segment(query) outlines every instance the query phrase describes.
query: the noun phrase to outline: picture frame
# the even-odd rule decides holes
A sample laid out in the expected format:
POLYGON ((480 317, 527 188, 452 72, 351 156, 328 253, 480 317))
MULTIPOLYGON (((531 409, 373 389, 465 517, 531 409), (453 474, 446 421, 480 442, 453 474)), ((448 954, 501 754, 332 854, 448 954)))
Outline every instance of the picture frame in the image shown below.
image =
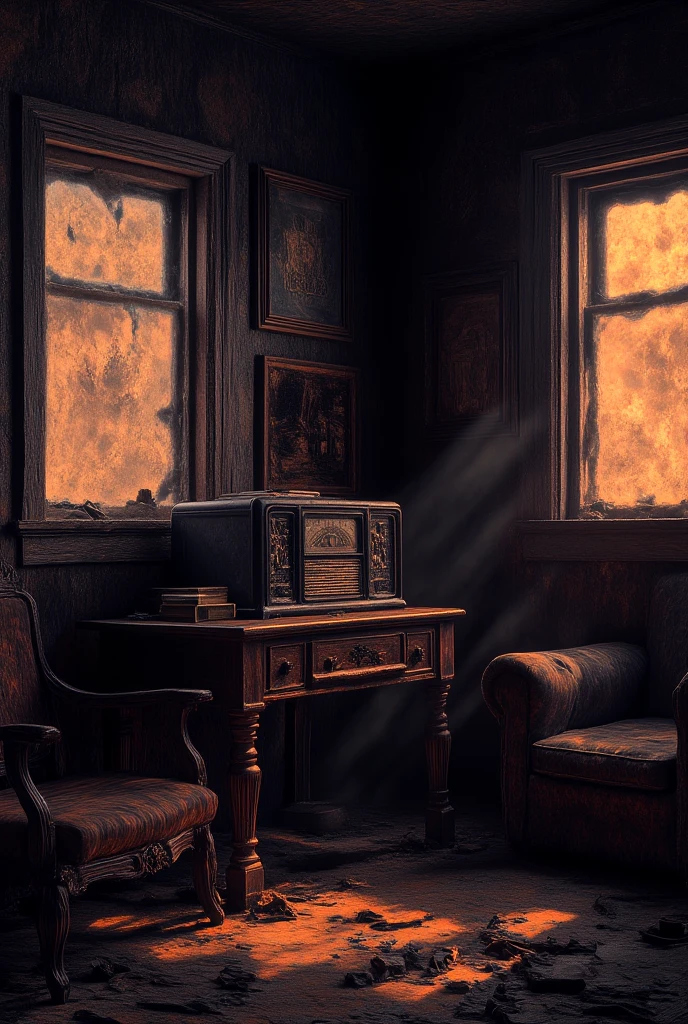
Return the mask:
POLYGON ((255 248, 255 325, 258 329, 330 339, 351 339, 351 193, 346 190, 264 167, 258 167, 258 185, 257 237, 255 248))
POLYGON ((455 437, 470 425, 475 433, 513 435, 518 433, 517 372, 516 360, 517 308, 517 266, 511 262, 465 272, 461 271, 429 276, 425 279, 425 424, 428 437, 455 437))
POLYGON ((262 356, 259 377, 260 403, 257 486, 266 490, 314 490, 326 495, 355 495, 359 479, 358 423, 358 370, 354 367, 262 356))

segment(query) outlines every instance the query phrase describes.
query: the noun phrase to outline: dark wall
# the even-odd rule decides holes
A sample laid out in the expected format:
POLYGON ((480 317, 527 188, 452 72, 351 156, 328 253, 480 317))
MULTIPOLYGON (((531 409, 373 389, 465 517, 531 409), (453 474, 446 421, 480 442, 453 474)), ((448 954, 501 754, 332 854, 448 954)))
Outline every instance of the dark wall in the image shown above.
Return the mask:
MULTIPOLYGON (((237 171, 232 214, 236 223, 237 250, 230 254, 239 288, 227 339, 233 378, 223 382, 231 412, 231 433, 223 456, 233 490, 253 487, 253 382, 255 357, 261 353, 365 366, 371 333, 369 290, 369 202, 372 159, 362 112, 365 102, 355 76, 339 64, 209 27, 132 0, 6 0, 0 6, 0 555, 14 564, 17 544, 8 525, 18 512, 11 505, 12 448, 21 440, 12 396, 20 390, 21 330, 13 289, 19 284, 21 198, 15 181, 20 159, 18 98, 22 93, 234 151, 237 171), (355 195, 353 235, 355 278, 354 339, 351 343, 316 340, 252 330, 249 325, 249 165, 263 165, 351 189, 355 195)), ((78 662, 74 624, 79 619, 126 614, 139 605, 150 586, 163 582, 164 564, 112 564, 24 569, 24 584, 38 599, 48 657, 58 672, 73 680, 78 662)), ((374 471, 374 459, 364 462, 366 488, 374 471)), ((363 374, 363 406, 366 410, 367 374, 363 374)), ((374 422, 365 416, 365 430, 374 433, 374 422)))
MULTIPOLYGON (((685 74, 688 39, 688 9, 681 3, 656 3, 623 17, 536 37, 500 41, 491 48, 400 68, 376 77, 386 163, 380 170, 381 235, 387 245, 384 359, 388 372, 386 489, 404 503, 406 536, 406 595, 410 600, 463 605, 469 613, 459 632, 459 672, 451 701, 454 728, 453 787, 457 796, 494 782, 498 753, 496 726, 481 703, 479 684, 482 668, 498 653, 615 639, 642 640, 651 579, 662 567, 649 563, 520 563, 513 522, 534 513, 519 505, 517 494, 526 476, 544 472, 529 450, 528 424, 523 424, 520 439, 466 434, 450 443, 428 440, 423 423, 423 276, 518 260, 520 241, 520 153, 566 140, 676 115, 688 109, 688 79, 685 74), (404 436, 399 429, 399 406, 406 410, 404 436)), ((522 382, 530 368, 521 360, 522 382)))
MULTIPOLYGON (((234 213, 239 247, 229 258, 235 261, 239 289, 227 343, 234 378, 225 382, 232 427, 225 454, 233 490, 253 486, 253 379, 255 355, 263 353, 357 365, 368 350, 370 315, 367 288, 369 150, 362 129, 361 103, 353 76, 335 64, 256 42, 163 12, 134 0, 27 0, 8 0, 0 10, 0 347, 2 391, 0 398, 0 523, 11 520, 9 473, 13 432, 10 367, 20 345, 19 325, 12 321, 11 284, 18 239, 15 215, 21 197, 9 187, 13 162, 19 160, 15 98, 22 93, 221 147, 237 154, 234 213), (354 239, 356 282, 353 343, 319 341, 249 329, 249 165, 257 163, 353 189, 356 197, 354 239)), ((130 610, 137 586, 146 587, 155 573, 150 567, 26 570, 26 581, 45 607, 50 600, 55 606, 46 624, 48 652, 56 651, 74 617, 130 610)), ((13 541, 4 535, 3 551, 13 556, 13 541)))
MULTIPOLYGON (((472 792, 494 791, 498 755, 496 731, 481 703, 478 680, 485 663, 504 650, 580 643, 603 639, 641 639, 654 563, 520 563, 511 527, 520 514, 516 496, 524 476, 542 471, 529 456, 528 439, 470 434, 442 445, 425 437, 422 414, 423 276, 518 259, 520 153, 558 141, 682 113, 688 105, 685 69, 688 17, 681 4, 650 3, 644 12, 580 29, 518 40, 432 62, 360 70, 195 23, 132 0, 8 0, 0 6, 0 525, 0 556, 15 562, 10 466, 18 437, 13 399, 22 344, 15 299, 19 250, 17 96, 31 95, 223 147, 238 154, 235 205, 239 294, 228 341, 233 377, 225 383, 233 427, 224 455, 235 490, 252 486, 254 362, 259 353, 362 365, 364 493, 401 499, 406 514, 406 598, 417 603, 463 605, 469 612, 458 633, 458 675, 450 703, 454 732, 453 789, 459 802, 472 792), (249 329, 249 165, 259 163, 354 190, 354 343, 318 341, 249 329)), ((420 697, 409 687, 322 705, 323 727, 316 729, 315 796, 415 793, 423 788, 420 697)), ((150 586, 163 582, 165 567, 158 563, 26 569, 25 584, 39 600, 49 657, 69 679, 76 673, 75 620, 130 612, 150 586)), ((264 746, 276 767, 281 757, 281 723, 265 715, 264 746)), ((280 777, 265 772, 271 802, 279 801, 280 777)))

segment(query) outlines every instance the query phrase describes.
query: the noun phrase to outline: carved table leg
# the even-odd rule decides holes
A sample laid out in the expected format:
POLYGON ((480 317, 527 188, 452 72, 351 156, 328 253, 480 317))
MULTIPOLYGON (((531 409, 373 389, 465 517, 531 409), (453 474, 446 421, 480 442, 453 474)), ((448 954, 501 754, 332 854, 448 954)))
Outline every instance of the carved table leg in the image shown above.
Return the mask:
POLYGON ((449 802, 448 783, 449 760, 451 747, 451 739, 446 712, 446 703, 450 685, 446 682, 426 684, 424 688, 429 707, 429 715, 426 730, 426 752, 429 782, 429 797, 426 812, 426 839, 449 847, 454 843, 455 813, 449 802))
POLYGON ((261 772, 257 762, 255 743, 259 721, 259 714, 251 712, 229 714, 232 739, 230 766, 230 799, 233 822, 233 849, 226 875, 227 888, 226 897, 227 908, 231 911, 246 910, 250 896, 261 892, 264 887, 264 870, 257 853, 256 822, 261 779, 261 772))

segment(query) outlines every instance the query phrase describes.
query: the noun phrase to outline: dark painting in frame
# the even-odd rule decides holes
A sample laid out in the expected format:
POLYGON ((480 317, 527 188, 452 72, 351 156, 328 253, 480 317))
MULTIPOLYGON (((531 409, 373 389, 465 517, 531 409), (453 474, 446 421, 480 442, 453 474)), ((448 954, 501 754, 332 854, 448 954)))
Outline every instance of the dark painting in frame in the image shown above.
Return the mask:
POLYGON ((451 437, 461 433, 469 424, 478 433, 514 435, 518 430, 516 351, 516 332, 517 272, 515 263, 506 263, 474 271, 442 274, 426 277, 425 284, 425 414, 427 435, 437 437, 451 437))
POLYGON ((358 372, 355 368, 265 356, 262 360, 262 372, 259 379, 262 392, 260 460, 258 485, 265 490, 314 490, 327 495, 354 495, 358 486, 358 449, 357 408, 358 372))
POLYGON ((256 326, 260 329, 334 339, 351 338, 350 192, 342 189, 260 166, 258 170, 258 213, 256 259, 256 326))

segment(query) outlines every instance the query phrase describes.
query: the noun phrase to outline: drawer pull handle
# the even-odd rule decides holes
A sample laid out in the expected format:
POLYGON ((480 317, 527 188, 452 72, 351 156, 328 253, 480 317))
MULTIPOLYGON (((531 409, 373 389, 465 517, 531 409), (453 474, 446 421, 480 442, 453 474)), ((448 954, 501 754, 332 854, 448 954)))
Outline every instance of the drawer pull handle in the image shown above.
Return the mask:
POLYGON ((364 645, 356 644, 348 654, 348 660, 359 668, 363 665, 367 664, 372 665, 381 665, 386 652, 379 652, 364 645))
POLYGON ((288 660, 283 660, 279 666, 278 671, 279 676, 285 676, 289 674, 294 666, 292 662, 288 660))
POLYGON ((416 665, 420 663, 424 660, 425 656, 425 652, 423 648, 417 645, 413 650, 411 654, 410 659, 411 664, 416 665))
POLYGON ((323 668, 325 672, 330 672, 334 671, 337 667, 338 663, 338 658, 334 656, 325 658, 323 662, 323 668))

